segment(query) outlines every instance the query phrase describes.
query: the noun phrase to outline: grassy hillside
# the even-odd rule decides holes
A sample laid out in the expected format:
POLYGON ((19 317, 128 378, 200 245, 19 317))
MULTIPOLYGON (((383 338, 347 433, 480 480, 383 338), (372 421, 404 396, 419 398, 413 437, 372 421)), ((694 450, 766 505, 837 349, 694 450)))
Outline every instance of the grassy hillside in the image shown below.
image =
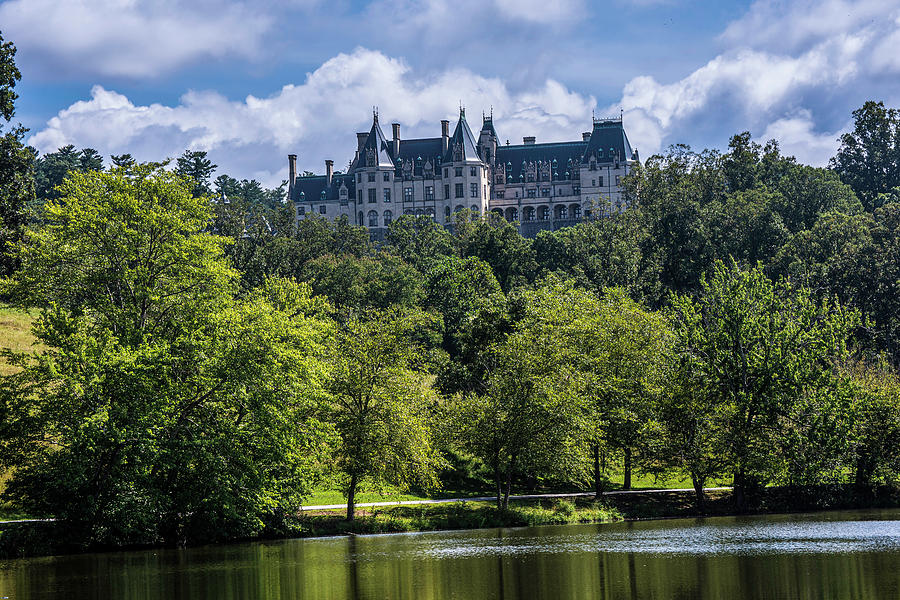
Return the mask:
MULTIPOLYGON (((31 332, 31 327, 33 320, 33 316, 20 310, 0 305, 0 347, 7 348, 17 351, 27 351, 32 349, 35 339, 31 332)), ((12 368, 0 358, 0 374, 6 375, 12 373, 12 368)))

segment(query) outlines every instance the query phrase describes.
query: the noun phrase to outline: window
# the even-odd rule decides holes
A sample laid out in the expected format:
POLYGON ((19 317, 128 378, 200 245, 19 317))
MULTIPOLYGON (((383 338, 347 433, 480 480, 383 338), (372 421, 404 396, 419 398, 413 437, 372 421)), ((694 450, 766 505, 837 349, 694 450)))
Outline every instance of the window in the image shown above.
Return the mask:
POLYGON ((298 206, 298 215, 300 216, 304 216, 306 211, 304 206, 300 206, 299 208, 298 206))
POLYGON ((603 187, 604 183, 603 176, 600 176, 599 179, 599 186, 602 187, 603 187))
POLYGON ((535 198, 536 196, 536 189, 528 189, 527 192, 527 197, 530 198, 535 198))
POLYGON ((580 205, 573 205, 572 210, 572 218, 575 219, 581 219, 581 214, 582 210, 580 205))
POLYGON ((549 174, 543 174, 541 180, 545 182, 550 181, 550 177, 549 174))
POLYGON ((581 192, 580 187, 581 186, 573 186, 573 195, 580 195, 581 192))
POLYGON ((448 178, 449 176, 449 170, 450 169, 446 168, 444 170, 444 178, 448 178))
POLYGON ((464 210, 466 208, 462 205, 456 205, 454 212, 460 212, 464 210))
POLYGON ((534 207, 530 207, 525 207, 523 211, 524 217, 526 221, 535 221, 535 211, 534 207))
POLYGON ((503 176, 501 175, 499 175, 495 177, 497 185, 498 184, 503 184, 503 176))
POLYGON ((616 186, 619 186, 620 184, 620 175, 616 175, 615 182, 616 182, 616 186))
POLYGON ((475 166, 471 167, 470 168, 470 176, 473 177, 477 177, 478 175, 478 171, 477 167, 473 167, 475 166))
POLYGON ((368 190, 368 202, 370 203, 374 203, 377 201, 376 194, 376 190, 373 188, 368 190))
POLYGON ((413 200, 413 188, 411 187, 405 187, 403 191, 404 193, 404 202, 412 202, 413 200))
POLYGON ((390 172, 384 172, 383 175, 383 181, 388 182, 390 181, 390 172))
POLYGON ((501 190, 496 192, 496 197, 499 199, 503 199, 505 196, 505 191, 504 191, 501 190))
POLYGON ((357 224, 361 226, 363 225, 363 213, 360 211, 358 214, 358 220, 357 224))
POLYGON ((451 214, 451 210, 449 206, 448 206, 446 207, 445 208, 445 216, 448 220, 451 214))
POLYGON ((392 211, 388 210, 383 212, 383 216, 384 226, 389 226, 392 222, 392 211))
POLYGON ((535 180, 534 174, 530 173, 527 176, 527 181, 530 182, 534 182, 535 180))
POLYGON ((384 202, 389 203, 391 202, 391 190, 387 188, 383 190, 383 196, 384 202))
POLYGON ((449 184, 445 184, 444 187, 444 195, 445 199, 449 199, 450 197, 450 188, 449 184))
POLYGON ((478 206, 474 205, 471 208, 473 214, 480 214, 480 210, 478 206))
POLYGON ((464 197, 464 187, 462 183, 459 183, 455 184, 455 196, 456 198, 460 198, 464 197))
POLYGON ((363 194, 362 190, 358 190, 358 203, 361 204, 363 203, 363 194))
POLYGON ((434 201, 435 199, 434 191, 434 187, 432 186, 426 186, 425 189, 425 200, 428 201, 434 201))
MULTIPOLYGON (((596 187, 596 180, 594 179, 591 180, 591 185, 592 187, 596 187)), ((601 179, 601 187, 602 185, 602 177, 601 179)))
POLYGON ((551 193, 551 189, 549 188, 542 188, 541 191, 541 196, 544 197, 550 197, 551 193))
POLYGON ((463 168, 461 167, 456 167, 455 170, 455 176, 458 177, 462 177, 463 175, 463 168))
POLYGON ((368 173, 368 179, 367 177, 368 182, 374 182, 375 180, 375 173, 368 173))
POLYGON ((319 209, 319 213, 323 215, 324 215, 327 213, 327 209, 326 205, 320 205, 319 209))
POLYGON ((356 179, 357 183, 361 183, 361 174, 359 173, 357 173, 356 179))
POLYGON ((378 213, 373 210, 368 212, 368 227, 378 227, 378 213))
POLYGON ((549 210, 547 206, 542 206, 538 208, 538 220, 544 221, 549 219, 549 210))
POLYGON ((476 183, 471 183, 470 186, 470 196, 474 198, 480 197, 479 196, 479 185, 476 183))

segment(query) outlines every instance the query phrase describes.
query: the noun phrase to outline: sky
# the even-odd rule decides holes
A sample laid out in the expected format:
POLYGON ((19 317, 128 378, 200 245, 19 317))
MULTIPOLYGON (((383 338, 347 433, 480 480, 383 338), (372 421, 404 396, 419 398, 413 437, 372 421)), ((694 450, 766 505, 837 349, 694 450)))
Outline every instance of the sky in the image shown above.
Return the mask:
POLYGON ((534 134, 539 142, 575 140, 591 127, 591 117, 623 116, 628 137, 643 159, 679 142, 695 149, 724 148, 733 134, 747 130, 758 140, 778 139, 784 152, 807 164, 824 165, 837 149, 839 136, 852 126, 852 111, 871 99, 900 108, 900 0, 719 0, 329 0, 0 0, 0 33, 19 48, 16 61, 22 73, 16 119, 30 129, 28 142, 44 154, 66 144, 95 148, 104 155, 130 153, 142 161, 179 156, 185 149, 206 151, 222 173, 274 186, 287 177, 287 154, 298 154, 299 169, 322 173, 325 159, 334 159, 336 169, 346 168, 356 147, 355 132, 369 130, 376 105, 386 134, 392 121, 401 123, 401 137, 439 137, 441 119, 456 120, 462 104, 474 129, 480 125, 481 112, 491 112, 502 142, 521 143, 521 137, 534 134))

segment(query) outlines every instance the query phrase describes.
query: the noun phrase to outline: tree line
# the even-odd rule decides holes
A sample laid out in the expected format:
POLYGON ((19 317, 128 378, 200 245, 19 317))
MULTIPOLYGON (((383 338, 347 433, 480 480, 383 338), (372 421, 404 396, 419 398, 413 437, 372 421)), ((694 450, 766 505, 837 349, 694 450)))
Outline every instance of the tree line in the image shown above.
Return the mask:
MULTIPOLYGON (((56 516, 78 544, 189 543, 237 538, 290 527, 303 500, 321 486, 338 486, 348 496, 348 518, 354 518, 356 493, 364 486, 385 483, 428 491, 442 486, 462 459, 478 465, 505 509, 513 486, 570 485, 605 491, 610 473, 621 469, 628 488, 633 472, 690 477, 700 506, 709 481, 731 480, 740 510, 766 485, 894 484, 900 469, 900 324, 897 320, 900 124, 898 112, 871 101, 854 113, 855 123, 828 168, 809 167, 781 154, 775 141, 759 146, 746 132, 733 137, 725 153, 678 146, 649 159, 624 181, 632 207, 625 212, 526 239, 498 216, 458 213, 450 230, 424 217, 405 216, 392 223, 384 242, 375 245, 364 228, 311 216, 296 224, 281 192, 224 177, 210 183, 214 167, 203 152, 187 152, 175 163, 140 164, 124 155, 104 169, 92 153, 69 148, 41 158, 22 145, 20 128, 6 134, 0 171, 4 244, 2 294, 9 303, 33 311, 39 351, 3 354, 19 371, 0 380, 0 464, 10 475, 3 497, 36 516, 56 516), (51 188, 36 175, 51 162, 58 171, 51 188)), ((5 74, 6 121, 12 117, 14 75, 5 74)))

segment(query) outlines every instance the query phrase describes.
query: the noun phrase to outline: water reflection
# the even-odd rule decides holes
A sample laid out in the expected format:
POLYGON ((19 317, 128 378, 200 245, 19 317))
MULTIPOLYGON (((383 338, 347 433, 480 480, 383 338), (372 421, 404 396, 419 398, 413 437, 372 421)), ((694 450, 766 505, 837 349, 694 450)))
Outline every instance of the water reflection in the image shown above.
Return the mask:
POLYGON ((99 554, 14 561, 0 564, 0 595, 18 599, 73 598, 156 600, 165 598, 232 599, 439 599, 724 598, 900 598, 900 511, 769 517, 731 518, 399 535, 297 540, 192 549, 99 554))

